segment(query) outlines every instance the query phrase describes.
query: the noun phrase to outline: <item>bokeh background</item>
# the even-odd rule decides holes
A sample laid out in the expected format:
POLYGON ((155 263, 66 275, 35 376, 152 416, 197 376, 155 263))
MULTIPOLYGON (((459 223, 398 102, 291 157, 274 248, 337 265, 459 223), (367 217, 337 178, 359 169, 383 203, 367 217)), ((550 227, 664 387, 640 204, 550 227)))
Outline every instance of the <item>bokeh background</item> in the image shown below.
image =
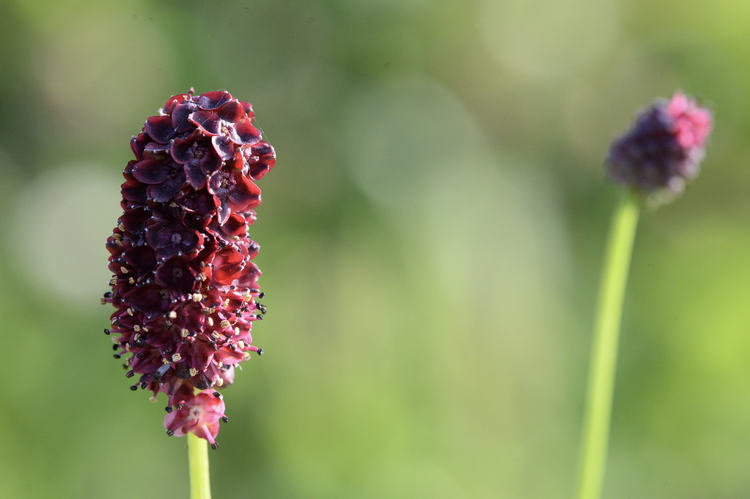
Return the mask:
POLYGON ((185 498, 188 489, 185 439, 166 438, 162 425, 164 402, 149 403, 146 392, 131 392, 104 333, 111 310, 98 304, 109 278, 104 243, 118 215, 120 173, 130 156, 129 139, 169 96, 194 86, 198 92, 224 88, 254 104, 259 124, 280 155, 276 168, 261 183, 264 199, 252 235, 263 246, 258 261, 271 313, 253 334, 267 355, 251 360, 225 393, 231 422, 220 430, 220 449, 210 454, 215 498, 564 498, 573 493, 592 315, 605 234, 616 191, 604 181, 602 162, 608 143, 649 100, 681 88, 714 107, 717 123, 702 175, 676 204, 643 214, 626 304, 605 497, 614 498, 750 498, 750 306, 750 171, 748 164, 750 52, 750 3, 738 1, 544 0, 173 1, 1 0, 0 7, 0 367, 0 498, 185 498))

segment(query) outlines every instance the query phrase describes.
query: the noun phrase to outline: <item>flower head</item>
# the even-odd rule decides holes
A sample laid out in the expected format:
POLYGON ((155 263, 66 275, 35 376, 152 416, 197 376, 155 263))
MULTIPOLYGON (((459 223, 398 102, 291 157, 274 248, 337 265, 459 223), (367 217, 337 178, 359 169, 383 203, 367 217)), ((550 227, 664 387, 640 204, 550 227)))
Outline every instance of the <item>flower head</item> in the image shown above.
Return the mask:
POLYGON ((666 191, 676 194, 682 191, 687 181, 697 176, 705 151, 706 143, 712 129, 713 121, 711 111, 701 107, 691 98, 677 91, 669 101, 660 99, 641 112, 632 128, 613 142, 608 155, 608 173, 612 179, 646 194, 659 191, 666 191))
POLYGON ((220 420, 225 419, 223 400, 215 390, 234 382, 234 366, 262 350, 252 344, 252 326, 267 310, 258 300, 263 297, 257 285, 261 272, 253 262, 260 246, 249 237, 248 230, 257 217, 254 210, 261 202, 261 191, 255 183, 275 165, 275 152, 252 123, 254 113, 249 103, 237 100, 225 91, 210 92, 197 96, 192 91, 171 97, 157 115, 148 118, 141 132, 130 141, 135 158, 125 166, 121 205, 124 211, 106 245, 110 253, 111 289, 102 300, 115 306, 107 334, 113 334, 116 359, 126 356, 127 377, 139 376, 131 390, 144 389, 169 396, 165 425, 169 435, 181 436, 190 431, 214 444, 220 420))

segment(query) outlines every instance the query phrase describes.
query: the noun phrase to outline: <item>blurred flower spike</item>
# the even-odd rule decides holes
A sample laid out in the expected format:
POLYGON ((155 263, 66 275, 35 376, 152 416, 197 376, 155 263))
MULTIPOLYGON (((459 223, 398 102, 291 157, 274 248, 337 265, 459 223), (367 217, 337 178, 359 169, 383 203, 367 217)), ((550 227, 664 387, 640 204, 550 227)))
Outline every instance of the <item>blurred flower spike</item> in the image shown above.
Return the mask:
POLYGON ((615 182, 626 185, 643 194, 664 193, 675 195, 682 192, 687 181, 697 176, 700 169, 700 162, 704 159, 706 143, 713 126, 713 115, 708 109, 698 106, 697 101, 677 91, 670 100, 659 99, 639 114, 634 125, 611 145, 607 161, 609 175, 615 182))
POLYGON ((116 308, 106 333, 113 335, 115 358, 126 357, 127 378, 138 377, 131 390, 144 389, 168 395, 165 423, 168 435, 180 436, 190 432, 214 444, 220 420, 225 420, 223 399, 216 390, 233 383, 235 366, 262 350, 252 344, 252 326, 266 311, 258 285, 261 272, 253 262, 260 246, 250 238, 247 231, 256 218, 254 209, 261 203, 261 191, 255 183, 275 165, 275 151, 252 123, 254 115, 251 104, 235 99, 227 91, 215 91, 196 96, 193 91, 171 97, 157 115, 148 118, 141 132, 130 141, 135 158, 125 166, 121 205, 124 211, 106 245, 110 253, 111 289, 102 299, 116 308))

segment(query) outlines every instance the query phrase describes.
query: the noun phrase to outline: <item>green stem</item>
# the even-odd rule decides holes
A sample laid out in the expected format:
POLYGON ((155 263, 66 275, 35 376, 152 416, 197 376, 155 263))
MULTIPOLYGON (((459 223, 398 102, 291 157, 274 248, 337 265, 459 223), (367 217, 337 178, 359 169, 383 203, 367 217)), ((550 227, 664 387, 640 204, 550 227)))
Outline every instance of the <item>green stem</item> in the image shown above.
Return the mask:
POLYGON ((587 397, 583 426, 578 499, 598 499, 601 495, 606 462, 613 393, 617 358, 618 340, 624 295, 639 211, 638 199, 634 193, 626 191, 615 209, 610 228, 600 286, 589 369, 587 397))
POLYGON ((206 440, 196 436, 192 433, 187 434, 189 461, 191 499, 211 499, 209 469, 207 445, 206 440))

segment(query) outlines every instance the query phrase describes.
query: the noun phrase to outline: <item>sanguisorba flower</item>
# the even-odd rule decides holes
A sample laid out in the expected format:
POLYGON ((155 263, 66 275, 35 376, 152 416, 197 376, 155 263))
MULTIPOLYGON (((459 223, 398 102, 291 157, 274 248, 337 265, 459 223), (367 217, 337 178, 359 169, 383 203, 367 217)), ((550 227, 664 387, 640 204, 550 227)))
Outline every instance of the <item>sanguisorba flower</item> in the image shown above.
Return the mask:
POLYGON ((597 498, 601 496, 606 465, 612 404, 622 311, 628 273, 640 210, 641 201, 669 201, 682 191, 687 181, 697 176, 705 151, 706 143, 713 127, 713 118, 710 111, 699 106, 695 100, 677 91, 670 100, 657 100, 639 114, 633 126, 610 145, 607 162, 609 178, 625 187, 615 208, 607 241, 596 315, 589 368, 588 385, 581 437, 581 457, 577 498, 597 498))
POLYGON ((258 288, 259 268, 252 262, 260 247, 248 235, 249 226, 256 220, 255 208, 261 203, 261 191, 254 182, 264 176, 275 164, 275 151, 253 124, 252 105, 234 98, 228 91, 213 91, 198 96, 192 91, 171 97, 157 115, 147 118, 142 131, 130 141, 135 158, 125 166, 121 205, 124 211, 107 243, 112 289, 102 300, 116 306, 106 333, 114 335, 115 358, 126 356, 127 377, 139 376, 132 386, 168 396, 165 423, 168 435, 180 436, 190 432, 209 441, 214 447, 220 419, 226 421, 223 401, 217 390, 233 382, 235 366, 260 349, 252 344, 251 332, 254 321, 262 319, 266 309, 257 299, 264 297, 258 288))
POLYGON ((610 177, 619 183, 627 185, 645 194, 661 191, 677 194, 682 192, 687 181, 693 178, 699 173, 700 165, 705 153, 705 147, 713 125, 712 113, 707 109, 699 106, 696 101, 680 92, 676 92, 670 100, 658 99, 639 114, 633 126, 620 137, 614 141, 610 149, 607 162, 610 177))

